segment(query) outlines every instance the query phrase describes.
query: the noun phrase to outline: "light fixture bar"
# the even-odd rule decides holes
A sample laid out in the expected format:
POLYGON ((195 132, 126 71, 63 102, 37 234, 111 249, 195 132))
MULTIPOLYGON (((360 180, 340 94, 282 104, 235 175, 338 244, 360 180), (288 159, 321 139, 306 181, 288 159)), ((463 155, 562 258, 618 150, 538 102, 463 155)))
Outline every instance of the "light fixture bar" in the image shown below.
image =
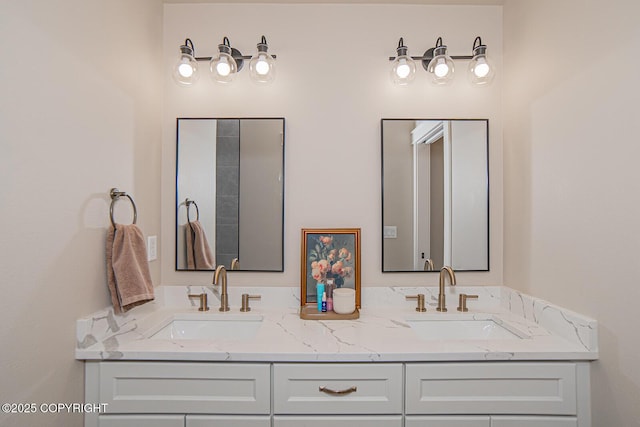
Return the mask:
MULTIPOLYGON (((241 55, 232 55, 234 59, 250 60, 253 56, 241 55)), ((208 57, 195 57, 194 59, 197 61, 209 61, 213 58, 210 56, 208 57)), ((273 54, 269 56, 273 57, 271 58, 277 59, 277 55, 273 54)), ((469 59, 473 58, 470 55, 469 59)))
MULTIPOLYGON (((444 85, 449 83, 453 80, 454 64, 453 60, 469 60, 468 73, 472 83, 479 86, 486 85, 490 83, 495 73, 495 68, 486 54, 487 46, 483 44, 480 37, 476 37, 473 46, 472 55, 458 55, 452 56, 447 53, 447 46, 443 44, 442 37, 438 37, 435 46, 428 49, 420 56, 411 56, 407 54, 407 49, 403 44, 403 40, 401 37, 398 48, 403 47, 403 51, 397 50, 397 55, 388 57, 389 62, 393 62, 391 71, 392 81, 398 85, 393 73, 397 65, 398 60, 404 58, 404 62, 416 61, 420 61, 424 69, 428 72, 432 79, 432 82, 438 85, 444 85)), ((407 85, 406 81, 401 85, 407 85)))
MULTIPOLYGON (((411 56, 411 59, 416 60, 425 60, 430 61, 433 57, 433 52, 434 48, 430 48, 423 56, 411 56), (430 50, 431 52, 430 56, 426 56, 427 52, 429 52, 430 50)), ((474 57, 470 55, 459 55, 457 56, 449 56, 453 59, 471 59, 474 57)), ((391 61, 395 60, 396 58, 395 56, 387 58, 391 61)), ((196 61, 201 59, 196 57, 196 61)))
POLYGON ((244 55, 237 49, 232 47, 228 37, 224 37, 222 43, 218 45, 218 53, 211 56, 194 56, 195 51, 191 39, 186 39, 185 44, 180 46, 180 54, 179 59, 174 67, 173 76, 178 84, 184 86, 190 86, 198 79, 198 62, 209 62, 210 77, 217 83, 227 84, 233 81, 235 77, 242 69, 245 61, 249 63, 251 81, 261 84, 270 84, 274 79, 276 71, 276 54, 268 54, 268 44, 265 36, 263 35, 256 47, 258 51, 253 55, 244 55))

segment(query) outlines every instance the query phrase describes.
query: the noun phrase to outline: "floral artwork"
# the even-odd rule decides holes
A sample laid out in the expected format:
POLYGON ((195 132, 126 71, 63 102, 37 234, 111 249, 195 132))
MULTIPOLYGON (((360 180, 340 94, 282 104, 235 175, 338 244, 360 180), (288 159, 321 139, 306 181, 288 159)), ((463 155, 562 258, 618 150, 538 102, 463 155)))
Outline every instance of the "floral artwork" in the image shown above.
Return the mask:
POLYGON ((353 247, 353 236, 344 236, 320 235, 320 236, 309 236, 311 251, 310 249, 308 260, 310 264, 312 277, 317 282, 326 282, 326 279, 333 278, 336 285, 339 288, 343 286, 346 280, 353 276, 353 261, 352 252, 347 249, 347 245, 353 247))
POLYGON ((316 283, 327 283, 327 279, 333 279, 336 288, 346 287, 358 289, 359 281, 359 229, 334 229, 330 230, 303 230, 303 279, 306 289, 306 302, 316 302, 316 283))

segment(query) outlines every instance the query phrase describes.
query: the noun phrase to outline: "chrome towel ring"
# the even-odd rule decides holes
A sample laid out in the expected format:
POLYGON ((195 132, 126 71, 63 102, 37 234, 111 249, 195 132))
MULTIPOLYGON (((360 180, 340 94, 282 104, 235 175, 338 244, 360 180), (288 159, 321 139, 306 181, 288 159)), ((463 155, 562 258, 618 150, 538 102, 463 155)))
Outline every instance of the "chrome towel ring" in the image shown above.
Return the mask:
POLYGON ((187 198, 185 200, 185 204, 187 208, 187 220, 189 224, 191 223, 190 218, 190 214, 189 210, 191 205, 194 205, 196 209, 196 221, 199 221, 199 211, 198 206, 195 201, 194 201, 187 198))
POLYGON ((127 197, 130 201, 132 205, 133 209, 133 224, 136 224, 137 220, 137 208, 135 203, 131 196, 130 196, 125 192, 120 191, 116 188, 112 188, 110 191, 110 196, 112 200, 110 206, 110 219, 113 226, 115 229, 116 225, 114 218, 114 205, 116 201, 121 197, 127 197))

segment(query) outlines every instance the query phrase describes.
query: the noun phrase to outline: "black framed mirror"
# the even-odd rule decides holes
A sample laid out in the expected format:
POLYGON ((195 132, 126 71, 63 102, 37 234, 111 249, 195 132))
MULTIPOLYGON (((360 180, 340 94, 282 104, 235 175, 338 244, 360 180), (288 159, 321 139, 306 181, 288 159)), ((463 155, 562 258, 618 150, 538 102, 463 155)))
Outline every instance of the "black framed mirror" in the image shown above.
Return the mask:
POLYGON ((177 118, 176 169, 176 271, 213 270, 219 264, 230 270, 253 271, 283 271, 284 189, 284 118, 177 118))
POLYGON ((489 206, 488 119, 381 119, 382 180, 382 272, 412 272, 439 271, 445 264, 457 271, 489 271, 489 206))

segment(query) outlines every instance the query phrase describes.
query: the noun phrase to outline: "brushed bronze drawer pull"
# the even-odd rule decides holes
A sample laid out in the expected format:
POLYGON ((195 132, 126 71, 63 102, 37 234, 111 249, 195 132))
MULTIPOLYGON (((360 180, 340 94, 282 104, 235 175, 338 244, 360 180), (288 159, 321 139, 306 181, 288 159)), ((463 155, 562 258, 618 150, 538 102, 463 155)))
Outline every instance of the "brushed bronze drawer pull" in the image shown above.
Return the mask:
POLYGON ((347 389, 341 390, 334 390, 327 388, 323 386, 319 386, 319 391, 322 392, 332 395, 346 395, 357 391, 357 387, 353 386, 347 389))

